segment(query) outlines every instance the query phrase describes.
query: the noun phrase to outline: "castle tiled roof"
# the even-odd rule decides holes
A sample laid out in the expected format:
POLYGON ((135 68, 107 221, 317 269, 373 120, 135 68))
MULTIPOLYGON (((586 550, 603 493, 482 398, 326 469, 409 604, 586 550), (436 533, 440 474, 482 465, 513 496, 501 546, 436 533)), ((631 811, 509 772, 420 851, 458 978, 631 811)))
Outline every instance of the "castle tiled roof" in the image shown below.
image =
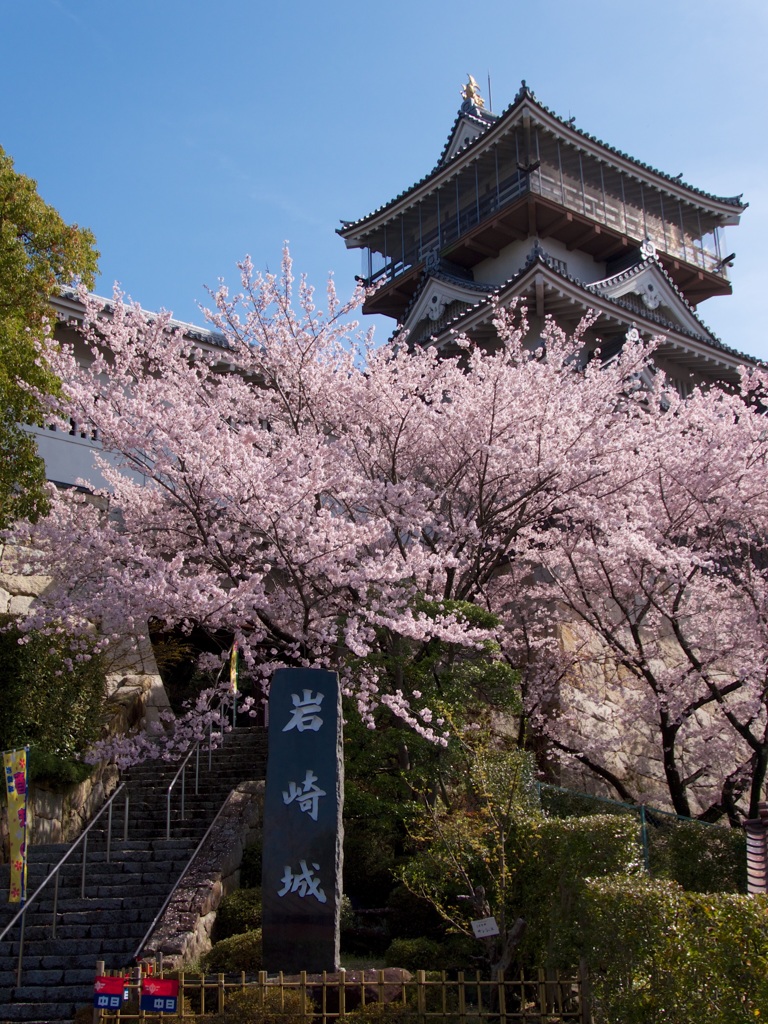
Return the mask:
POLYGON ((468 306, 440 328, 435 337, 443 337, 451 333, 460 333, 467 322, 485 309, 490 310, 496 301, 508 301, 510 293, 521 284, 535 266, 546 267, 549 273, 584 293, 583 301, 585 309, 590 307, 589 295, 593 296, 601 301, 634 314, 659 326, 661 332, 671 332, 704 342, 739 362, 752 365, 756 362, 754 358, 724 344, 704 323, 684 298, 662 266, 657 261, 647 260, 604 281, 588 284, 562 271, 544 251, 533 251, 522 268, 500 285, 493 287, 478 285, 484 292, 483 298, 476 303, 468 306), (680 324, 671 322, 657 312, 637 305, 625 297, 612 297, 604 293, 603 289, 607 283, 634 276, 646 269, 651 262, 656 262, 656 266, 684 305, 702 328, 702 334, 692 332, 680 324))
MULTIPOLYGON (((201 343, 213 347, 225 349, 229 347, 225 336, 219 332, 210 329, 171 318, 168 326, 173 330, 181 330, 184 336, 201 343)), ((74 307, 82 307, 77 289, 66 286, 60 289, 60 299, 74 307)), ((100 302, 105 310, 109 312, 114 308, 114 300, 93 294, 92 298, 100 302)), ((150 319, 158 314, 144 310, 144 312, 150 319)), ((53 303, 55 309, 57 303, 55 297, 53 303)))
POLYGON ((684 182, 681 176, 673 176, 635 158, 575 126, 572 120, 565 120, 541 103, 523 80, 514 100, 499 116, 482 113, 483 117, 471 115, 482 128, 480 133, 449 159, 444 160, 456 127, 461 118, 468 116, 460 111, 455 121, 437 164, 433 169, 412 185, 399 193, 392 199, 360 218, 350 221, 342 220, 342 227, 336 231, 343 236, 352 229, 377 216, 426 184, 441 173, 449 166, 474 150, 480 149, 491 131, 500 130, 505 121, 512 120, 514 113, 526 101, 535 104, 541 112, 556 121, 565 133, 571 133, 599 147, 605 151, 645 172, 661 179, 678 189, 683 189, 707 201, 728 205, 740 211, 746 209, 748 204, 742 202, 742 195, 728 197, 718 196, 684 182))

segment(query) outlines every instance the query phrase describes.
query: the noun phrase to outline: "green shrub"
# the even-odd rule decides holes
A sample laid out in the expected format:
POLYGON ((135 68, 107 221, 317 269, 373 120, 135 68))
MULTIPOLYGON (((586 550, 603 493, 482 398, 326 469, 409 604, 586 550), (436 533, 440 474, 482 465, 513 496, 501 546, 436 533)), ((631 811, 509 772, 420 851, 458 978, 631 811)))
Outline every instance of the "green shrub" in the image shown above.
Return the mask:
POLYGON ((240 888, 260 888, 262 883, 262 840, 245 846, 240 867, 240 888))
POLYGON ((475 937, 457 933, 447 934, 441 943, 443 965, 441 970, 452 971, 476 969, 480 962, 483 953, 481 945, 475 937))
POLYGON ((441 940, 445 932, 445 923, 430 902, 412 892, 403 885, 399 885, 391 891, 387 902, 389 930, 392 938, 411 938, 426 937, 437 941, 441 940))
MULTIPOLYGON (((679 819, 673 815, 661 814, 646 806, 645 814, 650 873, 652 877, 676 880, 688 891, 707 892, 746 892, 746 840, 743 830, 691 820, 679 819)), ((540 789, 541 807, 552 817, 567 818, 614 814, 631 815, 635 818, 639 834, 641 827, 640 807, 603 799, 543 784, 540 789)))
POLYGON ((401 968, 411 971, 420 970, 443 970, 444 952, 443 946, 439 943, 426 938, 394 939, 385 953, 385 966, 401 968))
POLYGON ((204 973, 236 973, 245 972, 252 975, 262 969, 262 933, 260 928, 241 934, 233 935, 216 943, 208 953, 201 957, 200 964, 204 973))
POLYGON ((311 1000, 304 998, 298 990, 269 988, 265 991, 258 987, 250 987, 227 996, 224 1010, 212 1018, 213 1024, 288 1024, 292 1022, 309 1024, 316 1009, 311 1000))
POLYGON ((686 891, 707 893, 722 892, 746 892, 746 835, 743 830, 700 822, 680 820, 646 813, 650 873, 652 877, 670 879, 678 882, 686 891))
POLYGON ((93 771, 93 766, 72 758, 61 756, 32 745, 29 752, 28 767, 28 781, 44 781, 55 785, 66 786, 80 783, 90 776, 93 771))
POLYGON ((385 1003, 373 1002, 357 1008, 346 1016, 353 1020, 355 1024, 414 1024, 414 1012, 411 1007, 400 1002, 385 1003))
POLYGON ((261 925, 262 909, 262 896, 261 889, 236 889, 223 899, 217 911, 212 935, 213 941, 217 943, 226 938, 259 929, 261 925))
POLYGON ((590 964, 595 1003, 596 1024, 732 1024, 753 1023, 768 1011, 768 898, 687 893, 677 883, 643 878, 611 878, 587 881, 582 897, 582 910, 584 951, 590 964))
POLYGON ((46 764, 53 772, 53 777, 58 778, 64 762, 73 760, 99 735, 105 691, 105 673, 100 657, 93 656, 89 642, 76 640, 64 634, 49 636, 34 632, 24 636, 15 625, 13 617, 3 614, 0 618, 0 675, 4 696, 0 704, 0 749, 10 749, 30 744, 33 768, 37 778, 45 777, 46 764), (45 761, 45 754, 57 756, 51 761, 45 761))
POLYGON ((639 874, 642 870, 642 856, 636 818, 626 815, 595 815, 582 817, 522 822, 516 826, 511 842, 514 846, 517 869, 514 874, 508 920, 521 916, 527 921, 527 929, 520 952, 531 965, 572 968, 578 964, 581 953, 580 897, 586 877, 639 874))

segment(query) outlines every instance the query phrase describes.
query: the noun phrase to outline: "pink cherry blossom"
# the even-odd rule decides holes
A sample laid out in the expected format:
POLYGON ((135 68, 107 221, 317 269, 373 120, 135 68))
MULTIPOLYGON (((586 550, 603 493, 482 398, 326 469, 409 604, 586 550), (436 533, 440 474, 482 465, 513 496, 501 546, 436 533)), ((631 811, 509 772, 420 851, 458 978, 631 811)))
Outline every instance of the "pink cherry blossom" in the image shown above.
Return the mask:
MULTIPOLYGON (((95 428, 101 448, 97 463, 108 487, 91 495, 66 490, 52 494, 52 515, 35 525, 20 524, 13 537, 28 553, 27 572, 50 574, 54 582, 30 615, 29 626, 99 633, 99 647, 107 654, 154 619, 169 626, 227 632, 235 638, 248 671, 266 681, 279 665, 334 667, 368 725, 380 704, 439 745, 447 740, 419 692, 409 693, 370 657, 403 640, 415 648, 436 639, 486 657, 502 657, 519 668, 529 728, 632 799, 643 795, 616 759, 616 744, 639 764, 655 760, 674 807, 688 814, 694 787, 700 809, 732 816, 761 791, 768 757, 765 704, 768 601, 764 539, 768 534, 764 370, 745 372, 741 395, 701 389, 682 401, 659 373, 643 388, 654 346, 630 341, 611 363, 585 359, 586 322, 573 338, 549 321, 532 347, 524 311, 497 310, 497 342, 489 351, 458 338, 456 358, 409 346, 402 336, 378 347, 347 320, 360 295, 343 305, 330 284, 324 313, 307 282, 295 283, 287 254, 280 276, 257 274, 245 259, 237 295, 220 285, 207 316, 223 337, 221 347, 195 347, 162 316, 149 316, 117 295, 109 309, 83 293, 88 365, 72 349, 42 338, 43 352, 63 381, 63 396, 48 400, 51 420, 95 428), (445 601, 471 602, 497 615, 504 628, 474 628, 445 601), (598 700, 590 689, 595 662, 603 663, 611 700, 598 700)), ((163 751, 170 757, 216 722, 225 693, 215 686, 159 733, 103 742, 95 754, 113 753, 123 763, 163 751)))

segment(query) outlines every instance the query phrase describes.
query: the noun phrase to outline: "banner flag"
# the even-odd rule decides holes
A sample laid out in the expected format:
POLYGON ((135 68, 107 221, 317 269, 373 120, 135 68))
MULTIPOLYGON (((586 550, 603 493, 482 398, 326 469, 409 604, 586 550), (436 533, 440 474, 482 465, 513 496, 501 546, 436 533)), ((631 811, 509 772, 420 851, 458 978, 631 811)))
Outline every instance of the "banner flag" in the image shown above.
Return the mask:
POLYGON ((93 1004, 96 1009, 120 1009, 125 999, 125 987, 127 979, 120 976, 96 976, 94 984, 94 991, 93 1004))
POLYGON ((8 809, 8 824, 10 844, 10 879, 8 903, 23 903, 26 896, 27 864, 26 839, 27 805, 27 760, 29 747, 23 749, 3 752, 3 759, 8 809))
POLYGON ((178 1001, 179 984, 178 980, 151 977, 142 979, 140 1003, 140 1010, 167 1013, 177 1013, 178 1001))
POLYGON ((230 658, 230 682, 231 692, 235 695, 238 691, 238 677, 239 673, 238 656, 238 646, 236 640, 232 646, 230 658))

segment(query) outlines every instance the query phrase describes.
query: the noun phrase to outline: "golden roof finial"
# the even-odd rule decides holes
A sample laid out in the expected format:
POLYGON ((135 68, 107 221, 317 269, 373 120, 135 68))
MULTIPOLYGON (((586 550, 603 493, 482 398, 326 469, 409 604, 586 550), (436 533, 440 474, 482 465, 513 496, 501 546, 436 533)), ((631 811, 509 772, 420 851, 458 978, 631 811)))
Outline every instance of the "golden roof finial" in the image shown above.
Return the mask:
POLYGON ((485 101, 480 94, 478 84, 472 75, 468 73, 468 82, 461 88, 461 94, 464 100, 474 105, 479 109, 483 109, 485 105, 485 101))

